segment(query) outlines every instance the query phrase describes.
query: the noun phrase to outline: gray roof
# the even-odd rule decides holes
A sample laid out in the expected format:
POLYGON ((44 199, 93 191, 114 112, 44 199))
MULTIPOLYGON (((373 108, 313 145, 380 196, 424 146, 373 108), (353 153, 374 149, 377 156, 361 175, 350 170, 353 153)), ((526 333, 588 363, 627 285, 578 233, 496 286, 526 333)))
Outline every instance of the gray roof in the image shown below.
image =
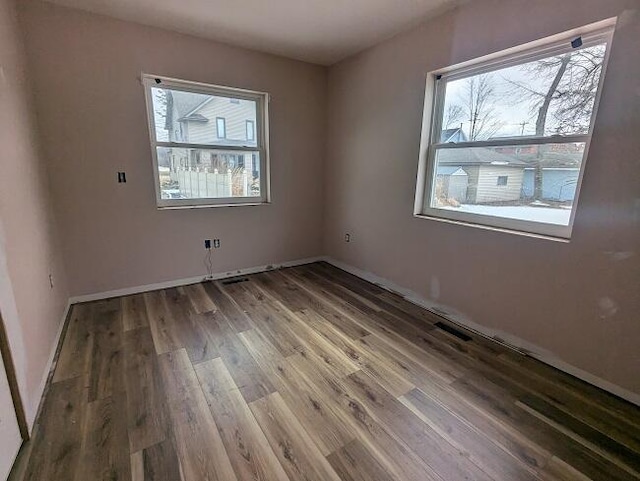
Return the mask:
POLYGON ((208 95, 176 90, 166 90, 167 100, 166 130, 171 130, 174 119, 173 118, 173 110, 175 109, 177 116, 177 121, 182 119, 200 105, 212 97, 208 95))
POLYGON ((171 92, 173 99, 174 107, 180 118, 181 117, 186 116, 202 103, 211 98, 210 95, 172 90, 171 92))
POLYGON ((441 136, 440 141, 441 143, 456 142, 465 142, 468 140, 464 132, 461 127, 447 129, 441 130, 441 136))
POLYGON ((437 169, 437 175, 454 175, 452 174, 461 175, 467 175, 461 167, 457 166, 453 166, 439 165, 437 169))
POLYGON ((503 165, 517 167, 522 167, 527 164, 514 156, 498 153, 491 149, 478 147, 472 148, 454 148, 440 149, 437 155, 438 165, 453 165, 457 166, 472 165, 483 165, 490 164, 503 165))
POLYGON ((186 121, 197 122, 201 122, 205 123, 209 121, 209 119, 204 116, 200 114, 194 113, 191 114, 177 119, 179 122, 186 121))

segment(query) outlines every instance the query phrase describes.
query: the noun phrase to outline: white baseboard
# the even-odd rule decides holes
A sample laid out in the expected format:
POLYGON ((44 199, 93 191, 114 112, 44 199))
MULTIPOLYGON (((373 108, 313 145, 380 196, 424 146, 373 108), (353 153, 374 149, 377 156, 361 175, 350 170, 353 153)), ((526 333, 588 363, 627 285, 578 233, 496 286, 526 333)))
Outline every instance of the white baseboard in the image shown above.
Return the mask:
POLYGON ((30 401, 26 415, 29 432, 32 433, 36 421, 41 407, 47 385, 47 384, 55 369, 56 354, 66 322, 72 304, 68 301, 58 326, 56 336, 51 348, 50 354, 47 363, 47 368, 44 372, 36 394, 30 401))
POLYGON ((354 275, 404 297, 408 301, 426 309, 454 323, 479 335, 504 345, 521 353, 529 356, 600 388, 634 404, 640 406, 640 394, 635 393, 596 376, 564 361, 555 354, 536 345, 508 333, 486 327, 471 320, 462 314, 448 307, 439 304, 422 297, 414 291, 398 285, 389 280, 330 257, 325 256, 322 260, 354 275))
POLYGON ((130 295, 145 292, 193 284, 201 282, 205 280, 217 280, 237 276, 253 274, 286 267, 290 267, 307 264, 324 260, 324 256, 307 258, 246 268, 216 273, 211 276, 199 276, 168 281, 119 289, 91 294, 70 297, 70 304, 74 304, 130 295))

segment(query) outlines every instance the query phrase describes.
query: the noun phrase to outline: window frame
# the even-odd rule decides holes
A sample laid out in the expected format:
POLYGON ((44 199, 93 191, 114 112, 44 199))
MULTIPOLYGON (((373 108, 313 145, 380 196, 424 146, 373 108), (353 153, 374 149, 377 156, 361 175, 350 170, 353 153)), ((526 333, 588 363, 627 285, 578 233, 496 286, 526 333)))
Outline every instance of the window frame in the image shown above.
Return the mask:
POLYGON ((263 205, 271 203, 270 188, 269 127, 269 106, 270 96, 267 92, 263 92, 178 79, 150 74, 142 73, 141 77, 145 95, 148 128, 151 151, 153 174, 156 197, 156 204, 158 209, 169 209, 263 205), (200 144, 187 142, 157 141, 152 92, 154 88, 164 87, 168 89, 223 97, 231 99, 237 98, 256 102, 256 120, 254 145, 226 145, 218 143, 200 144), (159 178, 159 168, 157 154, 157 147, 228 151, 236 151, 252 155, 258 154, 260 169, 260 196, 180 199, 162 199, 159 178))
POLYGON ((612 18, 559 34, 427 73, 420 150, 414 208, 415 217, 513 233, 569 242, 573 228, 584 173, 611 49, 616 18, 612 18), (444 143, 440 142, 447 82, 466 78, 589 47, 606 41, 606 49, 590 122, 589 131, 585 134, 559 135, 488 140, 444 143), (563 144, 584 142, 585 147, 568 226, 534 221, 455 211, 431 206, 431 200, 436 184, 436 155, 438 150, 450 148, 524 146, 559 143, 563 144), (572 47, 571 41, 580 36, 583 44, 576 48, 572 47))

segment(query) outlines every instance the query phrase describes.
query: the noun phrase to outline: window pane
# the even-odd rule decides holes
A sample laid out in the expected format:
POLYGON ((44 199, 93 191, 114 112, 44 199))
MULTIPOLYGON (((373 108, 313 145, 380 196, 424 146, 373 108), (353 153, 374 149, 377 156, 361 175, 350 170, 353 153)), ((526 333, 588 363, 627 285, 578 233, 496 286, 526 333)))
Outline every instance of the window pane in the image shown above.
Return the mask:
POLYGON ((159 181, 162 199, 192 199, 215 198, 251 197, 260 197, 260 159, 258 151, 232 151, 157 147, 157 152, 159 175, 159 181))
POLYGON ((457 80, 449 81, 446 85, 440 142, 457 142, 516 137, 585 134, 589 132, 592 114, 605 55, 606 43, 594 46, 457 80))
POLYGON ((568 226, 585 149, 585 143, 552 144, 439 149, 436 154, 435 178, 429 207, 460 212, 568 226))
POLYGON ((156 140, 162 142, 180 142, 200 144, 216 144, 240 146, 257 146, 256 139, 247 139, 246 132, 246 121, 256 122, 257 108, 257 101, 222 96, 188 92, 178 90, 152 87, 151 91, 153 102, 154 123, 156 132, 156 140))

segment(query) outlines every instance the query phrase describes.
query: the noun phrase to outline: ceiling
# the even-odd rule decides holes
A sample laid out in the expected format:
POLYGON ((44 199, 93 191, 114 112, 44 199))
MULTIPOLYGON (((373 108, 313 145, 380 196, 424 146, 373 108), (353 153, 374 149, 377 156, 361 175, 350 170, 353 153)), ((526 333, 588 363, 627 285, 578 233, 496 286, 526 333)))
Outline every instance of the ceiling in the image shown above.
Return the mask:
POLYGON ((248 48, 324 65, 330 65, 415 25, 427 18, 438 14, 457 3, 457 0, 48 0, 54 3, 139 23, 155 26, 248 48))

